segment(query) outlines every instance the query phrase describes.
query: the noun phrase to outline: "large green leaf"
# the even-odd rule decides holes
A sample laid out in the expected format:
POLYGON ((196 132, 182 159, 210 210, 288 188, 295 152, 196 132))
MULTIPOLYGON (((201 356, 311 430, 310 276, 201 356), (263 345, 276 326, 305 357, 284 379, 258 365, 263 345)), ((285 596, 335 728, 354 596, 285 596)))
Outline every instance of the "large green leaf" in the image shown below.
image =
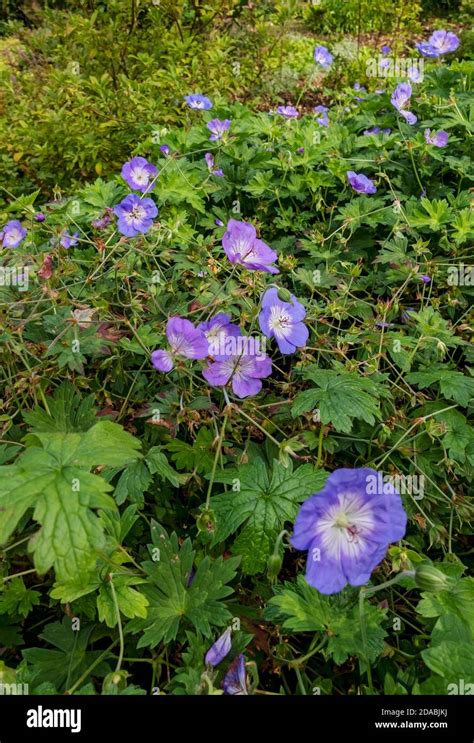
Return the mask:
POLYGON ((288 467, 277 461, 273 461, 273 468, 271 472, 261 459, 256 459, 254 462, 221 472, 215 478, 215 483, 223 483, 231 485, 231 490, 215 496, 211 500, 211 508, 214 512, 217 520, 214 543, 221 542, 243 526, 239 536, 234 544, 233 551, 242 556, 242 569, 245 573, 252 574, 263 570, 276 537, 286 522, 294 522, 298 509, 298 504, 323 487, 327 476, 325 472, 316 470, 311 464, 305 464, 294 470, 290 462, 288 467))
POLYGON ((150 583, 143 587, 150 604, 146 620, 134 620, 128 624, 128 631, 143 633, 138 643, 138 647, 155 646, 162 642, 169 642, 176 638, 183 622, 192 626, 206 637, 212 636, 212 627, 222 627, 231 619, 231 613, 221 601, 232 593, 232 588, 227 585, 235 576, 239 558, 224 559, 220 557, 215 560, 205 556, 193 574, 194 553, 190 538, 186 539, 180 548, 175 532, 170 537, 159 523, 152 522, 152 543, 150 553, 153 559, 144 563, 143 566, 150 583))
POLYGON ((42 575, 54 565, 58 581, 81 580, 94 568, 97 553, 104 545, 103 527, 93 509, 117 507, 108 493, 113 489, 102 477, 88 472, 93 466, 135 461, 139 456, 140 442, 114 423, 103 420, 85 433, 38 433, 32 440, 41 442, 43 449, 36 445, 26 449, 15 464, 0 468, 0 543, 6 542, 21 518, 29 508, 34 508, 33 517, 41 526, 30 542, 30 550, 34 552, 35 569, 42 575))
POLYGON ((299 393, 296 397, 292 407, 292 414, 295 418, 303 413, 318 409, 320 413, 320 419, 323 424, 332 424, 337 431, 346 432, 351 432, 354 419, 360 419, 372 425, 381 417, 379 405, 379 398, 387 395, 382 385, 367 378, 352 372, 319 369, 313 365, 304 372, 304 377, 314 383, 316 387, 299 393))

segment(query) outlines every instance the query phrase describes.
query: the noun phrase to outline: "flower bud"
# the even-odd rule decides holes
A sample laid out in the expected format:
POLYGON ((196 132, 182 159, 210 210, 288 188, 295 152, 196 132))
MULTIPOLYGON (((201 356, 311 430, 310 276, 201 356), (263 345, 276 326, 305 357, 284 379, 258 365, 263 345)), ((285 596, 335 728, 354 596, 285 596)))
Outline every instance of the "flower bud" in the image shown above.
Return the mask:
POLYGON ((205 663, 214 667, 220 664, 223 659, 227 656, 231 649, 232 644, 231 635, 232 630, 229 626, 225 631, 216 641, 207 652, 205 656, 205 663))
POLYGON ((267 575, 270 580, 276 579, 282 567, 283 561, 282 557, 279 553, 275 552, 268 558, 267 565, 267 575))
POLYGON ((449 580, 447 576, 435 567, 427 563, 423 563, 416 568, 415 573, 415 581, 418 587, 422 590, 432 592, 439 592, 447 589, 449 584, 449 580))
POLYGON ((102 691, 104 694, 108 694, 112 693, 117 690, 124 690, 127 685, 127 678, 129 674, 125 671, 113 671, 105 676, 102 687, 102 691))
POLYGON ((208 534, 212 534, 215 530, 216 521, 214 512, 208 509, 206 509, 200 513, 197 519, 197 527, 199 532, 203 532, 208 534))
POLYGON ((278 298, 282 301, 286 302, 290 302, 291 300, 291 294, 288 289, 283 288, 279 288, 278 291, 278 298))

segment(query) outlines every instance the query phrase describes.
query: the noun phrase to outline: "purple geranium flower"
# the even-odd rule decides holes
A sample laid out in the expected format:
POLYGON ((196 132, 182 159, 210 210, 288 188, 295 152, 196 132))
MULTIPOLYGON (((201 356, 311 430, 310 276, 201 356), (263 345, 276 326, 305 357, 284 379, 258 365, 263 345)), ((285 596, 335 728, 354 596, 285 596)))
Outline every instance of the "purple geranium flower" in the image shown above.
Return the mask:
POLYGON ((376 193, 377 189, 372 180, 367 177, 363 174, 359 174, 352 171, 348 171, 347 176, 349 183, 353 189, 359 193, 370 194, 376 193))
POLYGON ((223 221, 218 218, 216 218, 215 221, 215 225, 221 227, 225 226, 224 225, 223 221))
POLYGON ((180 356, 190 359, 204 359, 208 354, 208 342, 203 332, 197 328, 188 320, 178 317, 172 317, 167 321, 166 334, 171 351, 159 350, 154 351, 151 355, 152 364, 158 371, 167 372, 171 371, 174 367, 175 357, 180 356))
POLYGON ((35 214, 35 220, 41 223, 45 221, 46 218, 44 214, 40 212, 35 214))
POLYGON ((241 335, 240 327, 231 322, 231 317, 225 313, 218 313, 215 317, 208 321, 202 323, 197 326, 204 334, 208 342, 208 354, 212 356, 219 354, 224 353, 223 346, 227 337, 236 337, 241 335))
POLYGON ((423 283, 427 284, 431 283, 431 278, 427 275, 421 275, 420 278, 423 283))
POLYGON ((170 154, 170 148, 168 145, 164 144, 159 147, 161 153, 166 157, 170 154))
POLYGON ((215 167, 215 160, 213 154, 209 153, 205 153, 204 159, 205 159, 209 172, 213 175, 220 177, 224 176, 222 169, 215 167))
POLYGON ((14 248, 18 247, 25 237, 27 233, 27 231, 18 220, 11 220, 5 224, 5 225, 0 232, 0 242, 4 248, 14 248))
POLYGON ((152 190, 155 184, 151 183, 158 173, 157 167, 142 157, 136 156, 124 164, 121 173, 122 177, 130 188, 144 193, 152 190))
POLYGON ((245 665, 245 658, 243 654, 239 654, 232 662, 223 679, 223 687, 224 693, 231 695, 248 695, 245 665))
POLYGON ((262 271, 275 274, 279 272, 277 268, 271 264, 277 260, 277 253, 261 240, 257 238, 255 227, 251 224, 246 222, 231 219, 228 223, 227 228, 222 240, 224 250, 230 262, 234 264, 239 264, 251 270, 262 270, 262 271))
POLYGON ((329 68, 333 60, 333 56, 328 50, 325 46, 317 46, 314 51, 314 59, 316 63, 321 65, 324 69, 329 68))
POLYGON ((291 542, 297 549, 308 550, 306 581, 325 595, 340 592, 347 584, 358 586, 367 583, 373 570, 383 559, 390 544, 401 539, 405 534, 407 518, 400 496, 390 482, 384 482, 382 475, 369 468, 348 469, 344 468, 335 471, 330 475, 323 489, 306 500, 301 507, 297 517, 291 542))
POLYGON ((241 399, 251 395, 255 395, 259 393, 262 387, 261 379, 267 377, 271 374, 272 364, 271 359, 265 354, 260 351, 258 339, 242 336, 236 339, 227 337, 226 343, 229 347, 229 352, 215 355, 215 361, 203 370, 203 375, 207 382, 213 386, 223 387, 231 383, 234 394, 241 399))
POLYGON ((79 234, 76 230, 71 236, 68 232, 64 230, 61 234, 60 241, 60 245, 66 249, 73 247, 78 244, 78 238, 79 234))
POLYGON ((426 129, 424 132, 424 135, 426 143, 431 144, 439 148, 443 148, 448 144, 449 135, 446 131, 442 130, 432 134, 430 129, 426 129))
POLYGON ((211 133, 211 136, 208 138, 212 141, 216 141, 222 138, 223 134, 230 128, 231 122, 229 119, 221 120, 217 119, 213 119, 207 123, 207 127, 211 133))
POLYGON ((458 37, 454 33, 443 30, 437 30, 432 34, 427 42, 421 42, 416 44, 417 48, 423 56, 431 58, 436 58, 448 53, 455 51, 459 46, 460 42, 458 37))
POLYGON ((328 111, 328 107, 322 105, 318 105, 313 108, 314 112, 318 114, 323 114, 318 118, 316 119, 317 123, 324 127, 328 127, 329 125, 328 111))
POLYGON ((154 202, 151 198, 140 198, 135 194, 129 194, 113 209, 114 213, 118 218, 118 229, 121 234, 130 237, 134 237, 141 233, 146 234, 153 225, 153 219, 158 215, 158 210, 154 202))
POLYGON ((214 667, 220 664, 223 659, 227 656, 231 649, 232 642, 231 639, 231 634, 232 630, 230 626, 225 631, 209 649, 205 656, 205 663, 214 667))
POLYGON ((295 118, 299 117, 299 113, 297 109, 293 106, 289 105, 281 105, 276 108, 276 113, 286 118, 295 118))
POLYGON ((416 123, 417 117, 412 112, 405 110, 410 103, 412 93, 412 89, 410 83, 399 83, 397 86, 391 97, 391 102, 392 104, 406 120, 408 124, 412 125, 416 123))
POLYGON ((391 53, 391 47, 387 45, 383 45, 381 48, 381 52, 386 55, 391 53))
POLYGON ((277 288, 273 287, 266 291, 262 301, 262 309, 259 315, 259 324, 262 331, 268 338, 275 338, 281 353, 286 354, 294 353, 296 349, 305 345, 309 336, 309 332, 303 321, 307 312, 292 294, 289 302, 279 299, 277 288))
POLYGON ((184 99, 189 107, 190 108, 196 110, 207 110, 212 109, 213 105, 210 99, 200 94, 192 94, 185 96, 184 99))

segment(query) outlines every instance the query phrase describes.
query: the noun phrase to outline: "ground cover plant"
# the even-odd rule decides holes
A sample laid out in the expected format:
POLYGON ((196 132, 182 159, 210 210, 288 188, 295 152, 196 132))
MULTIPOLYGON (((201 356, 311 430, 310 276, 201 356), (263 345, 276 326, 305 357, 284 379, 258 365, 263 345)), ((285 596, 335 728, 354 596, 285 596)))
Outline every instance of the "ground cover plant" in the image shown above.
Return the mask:
POLYGON ((364 50, 351 67, 338 67, 337 47, 317 42, 303 66, 307 74, 292 97, 255 107, 201 87, 183 91, 171 122, 165 127, 143 126, 117 172, 47 196, 40 187, 19 195, 6 188, 1 216, 0 335, 1 410, 0 473, 0 683, 26 685, 30 694, 282 694, 461 694, 473 692, 472 476, 474 472, 472 310, 474 275, 472 256, 472 63, 461 56, 458 34, 438 26, 413 42, 409 57, 394 55, 388 45, 364 50))

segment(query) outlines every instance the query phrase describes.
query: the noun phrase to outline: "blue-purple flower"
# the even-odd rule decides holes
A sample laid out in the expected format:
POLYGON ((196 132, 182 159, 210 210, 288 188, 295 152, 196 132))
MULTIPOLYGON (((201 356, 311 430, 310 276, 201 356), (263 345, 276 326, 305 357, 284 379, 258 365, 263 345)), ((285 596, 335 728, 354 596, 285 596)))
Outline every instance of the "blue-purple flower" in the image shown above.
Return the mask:
POLYGON ((151 198, 140 198, 135 194, 129 194, 113 209, 114 213, 118 218, 118 229, 121 234, 130 237, 134 237, 138 235, 147 233, 153 225, 153 219, 157 216, 158 210, 154 202, 151 198))
POLYGON ((61 233, 60 240, 60 244, 63 248, 68 249, 78 244, 78 238, 79 234, 76 230, 72 235, 65 230, 61 233))
POLYGON ((213 357, 218 354, 224 352, 225 339, 230 336, 236 337, 241 335, 240 327, 232 323, 230 315, 223 313, 219 313, 209 321, 201 323, 197 326, 199 330, 203 332, 208 342, 208 354, 213 357))
POLYGON ((136 156, 123 165, 121 173, 122 177, 130 188, 139 191, 143 193, 151 191, 155 185, 153 182, 158 173, 157 167, 142 157, 136 156))
POLYGON ((164 144, 159 147, 161 153, 166 157, 170 154, 170 148, 168 145, 164 144))
POLYGON ((232 630, 229 626, 225 631, 216 641, 207 652, 205 656, 205 662, 206 664, 214 667, 220 664, 225 657, 227 656, 231 649, 232 644, 231 635, 232 630))
POLYGON ((325 127, 329 127, 328 107, 321 105, 316 105, 313 109, 316 114, 322 114, 316 120, 318 124, 325 127))
POLYGON ((229 119, 221 120, 217 119, 213 119, 207 123, 207 127, 211 133, 210 138, 209 136, 210 141, 216 141, 221 139, 225 133, 225 132, 229 130, 231 123, 229 119))
POLYGON ((39 212, 35 214, 35 220, 41 223, 45 221, 46 217, 45 216, 42 212, 39 212))
POLYGON ((380 133, 385 135, 389 135, 391 133, 391 129, 390 128, 386 128, 382 129, 377 126, 372 127, 372 128, 364 130, 363 135, 366 136, 371 135, 375 135, 380 133))
POLYGON ((376 193, 377 189, 372 180, 363 174, 352 171, 347 171, 347 176, 349 183, 353 189, 359 193, 368 194, 372 194, 376 193))
POLYGON ((212 109, 213 105, 210 99, 203 95, 199 94, 192 94, 185 96, 184 100, 187 104, 189 108, 196 110, 207 110, 212 109))
POLYGON ((289 119, 291 118, 295 118, 299 117, 299 113, 297 109, 293 106, 289 105, 281 105, 276 108, 276 113, 284 117, 289 119))
POLYGON ((253 270, 260 270, 269 273, 275 274, 279 273, 278 269, 272 265, 277 259, 277 253, 270 248, 266 243, 257 238, 256 229, 252 224, 245 222, 231 219, 228 223, 227 228, 222 240, 224 250, 229 260, 233 264, 239 264, 248 269, 253 270))
POLYGON ((248 695, 245 665, 245 658, 243 654, 239 654, 232 662, 223 679, 223 689, 225 694, 234 695, 248 695))
POLYGON ((405 119, 409 125, 416 124, 417 118, 412 112, 406 110, 410 103, 412 92, 412 86, 408 83, 399 83, 397 86, 391 97, 391 103, 405 119))
POLYGON ((209 171, 213 175, 220 177, 224 176, 222 169, 215 167, 215 161, 214 157, 211 153, 207 152, 204 157, 209 171))
POLYGON ((375 567, 382 561, 390 544, 403 538, 406 529, 407 517, 400 497, 390 480, 386 481, 380 473, 368 468, 349 469, 341 468, 332 473, 321 491, 307 499, 302 505, 297 517, 291 542, 296 549, 308 551, 306 581, 325 595, 340 592, 346 585, 359 586, 367 583, 375 567))
POLYGON ((282 354, 292 354, 299 348, 304 347, 309 337, 309 332, 303 321, 307 312, 304 308, 292 294, 289 301, 283 301, 278 297, 278 288, 272 287, 266 291, 262 301, 262 309, 259 315, 259 324, 262 331, 269 339, 274 337, 282 354))
POLYGON ((26 236, 27 232, 26 228, 24 228, 18 220, 9 220, 0 231, 0 241, 3 248, 17 248, 26 236))
POLYGON ((427 284, 431 283, 431 277, 430 277, 427 275, 421 275, 420 277, 421 281, 425 284, 427 284))
POLYGON ((458 37, 454 33, 443 30, 437 30, 432 34, 427 42, 421 42, 416 44, 417 48, 423 56, 430 58, 436 58, 448 53, 455 51, 459 46, 460 42, 458 37))
POLYGON ((167 373, 174 368, 176 357, 182 357, 190 359, 203 359, 207 357, 208 353, 208 342, 202 330, 198 329, 189 320, 179 317, 172 317, 167 321, 166 333, 167 339, 170 347, 170 351, 162 350, 156 350, 151 355, 152 364, 156 370, 167 373))
POLYGON ((314 59, 317 64, 321 65, 325 69, 329 68, 333 60, 333 56, 326 47, 321 45, 316 47, 314 51, 314 59))
POLYGON ((441 130, 432 134, 430 129, 426 129, 424 132, 424 137, 427 144, 433 145, 439 148, 443 148, 447 146, 449 137, 449 135, 445 130, 441 130))
POLYGON ((231 384, 233 393, 240 398, 258 394, 262 387, 262 379, 267 377, 271 374, 272 364, 271 359, 261 350, 259 340, 253 337, 241 336, 239 337, 228 337, 224 339, 225 348, 221 349, 227 352, 215 355, 212 363, 202 371, 203 376, 211 386, 222 387, 231 384))
POLYGON ((391 50, 391 47, 387 45, 382 45, 381 50, 382 54, 386 54, 384 55, 390 54, 391 50))

